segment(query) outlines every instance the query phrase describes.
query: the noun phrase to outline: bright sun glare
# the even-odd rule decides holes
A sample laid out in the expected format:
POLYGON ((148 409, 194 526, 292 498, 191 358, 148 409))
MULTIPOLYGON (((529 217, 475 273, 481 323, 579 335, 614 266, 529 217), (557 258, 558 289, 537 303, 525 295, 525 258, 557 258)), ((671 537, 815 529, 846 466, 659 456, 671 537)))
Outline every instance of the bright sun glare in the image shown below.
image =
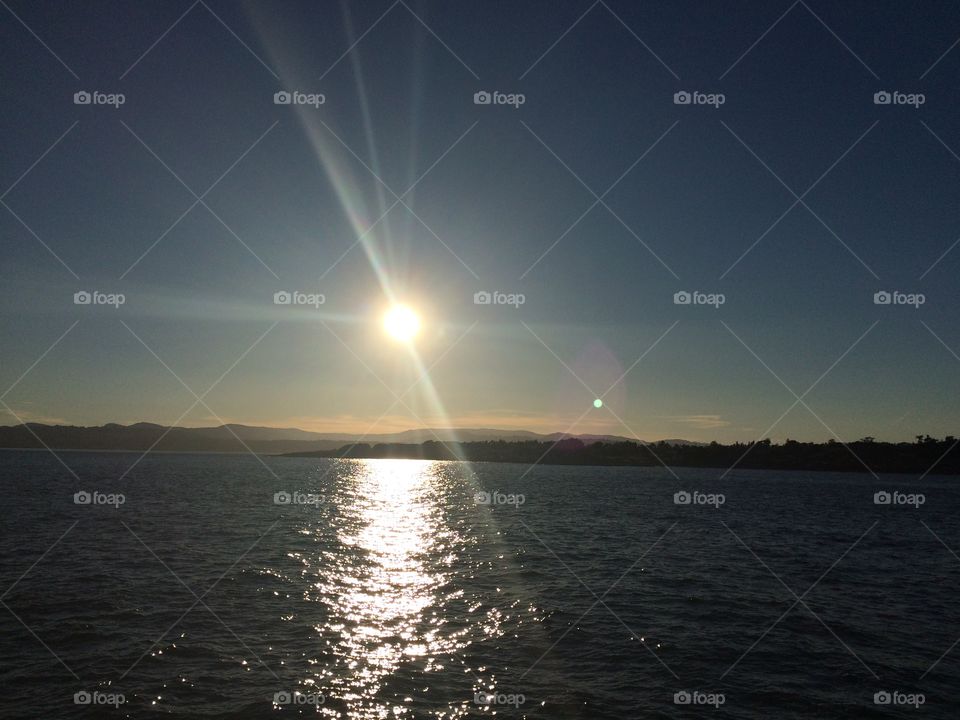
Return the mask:
POLYGON ((420 328, 420 320, 416 313, 410 308, 404 305, 394 305, 387 313, 384 318, 384 328, 391 337, 401 341, 411 341, 416 335, 420 328))

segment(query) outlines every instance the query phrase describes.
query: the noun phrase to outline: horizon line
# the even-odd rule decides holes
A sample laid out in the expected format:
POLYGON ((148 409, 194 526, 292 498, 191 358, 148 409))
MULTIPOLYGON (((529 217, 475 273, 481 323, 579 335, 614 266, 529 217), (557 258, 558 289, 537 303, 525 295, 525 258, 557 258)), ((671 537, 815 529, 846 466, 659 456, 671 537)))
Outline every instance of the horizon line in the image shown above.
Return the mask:
MULTIPOLYGON (((150 425, 162 428, 189 430, 214 430, 227 427, 242 427, 254 429, 283 430, 315 435, 338 435, 349 436, 360 444, 364 439, 418 432, 434 432, 481 431, 503 433, 526 433, 543 437, 553 436, 615 438, 633 442, 651 444, 662 442, 680 441, 687 443, 708 445, 716 441, 719 445, 752 444, 768 441, 773 444, 783 444, 789 441, 816 444, 867 442, 890 443, 913 443, 923 438, 939 439, 927 433, 914 433, 908 439, 884 440, 868 435, 852 440, 841 440, 832 436, 822 440, 800 440, 788 437, 777 439, 770 437, 731 440, 726 442, 715 440, 693 440, 682 437, 665 437, 653 440, 611 432, 538 431, 525 428, 512 428, 472 426, 424 426, 381 432, 329 431, 307 430, 299 427, 286 425, 259 425, 240 422, 230 422, 217 425, 171 425, 143 420, 130 423, 108 422, 98 425, 81 425, 72 423, 34 421, 30 420, 11 424, 0 424, 0 428, 14 428, 32 425, 36 426, 93 429, 103 428, 112 425, 126 429, 138 425, 150 425)), ((955 435, 945 434, 941 440, 957 439, 955 435)), ((471 442, 457 439, 443 442, 471 442)))

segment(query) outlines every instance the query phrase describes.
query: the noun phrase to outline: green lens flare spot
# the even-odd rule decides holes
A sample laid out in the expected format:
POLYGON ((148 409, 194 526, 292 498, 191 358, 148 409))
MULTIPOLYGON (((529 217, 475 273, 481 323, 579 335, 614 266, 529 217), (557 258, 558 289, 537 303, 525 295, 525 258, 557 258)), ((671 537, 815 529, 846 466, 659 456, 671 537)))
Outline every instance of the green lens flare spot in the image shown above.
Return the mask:
POLYGON ((599 398, 598 398, 593 401, 593 406, 598 409, 602 407, 603 405, 603 401, 599 398))

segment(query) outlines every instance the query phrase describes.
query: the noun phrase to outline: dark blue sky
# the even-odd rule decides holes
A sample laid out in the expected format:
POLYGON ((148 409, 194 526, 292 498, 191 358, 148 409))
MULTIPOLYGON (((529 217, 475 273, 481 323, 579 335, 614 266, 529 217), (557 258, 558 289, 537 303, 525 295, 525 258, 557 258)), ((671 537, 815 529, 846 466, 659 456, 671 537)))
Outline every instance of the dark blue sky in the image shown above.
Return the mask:
POLYGON ((944 254, 960 237, 960 89, 960 8, 954 3, 845 3, 411 2, 240 4, 208 0, 204 3, 11 3, 0 14, 2 164, 0 230, 5 270, 0 315, 5 421, 247 423, 377 432, 429 424, 595 430, 652 438, 899 438, 956 433, 960 330, 956 288, 960 248, 944 254), (422 313, 418 368, 405 349, 385 339, 378 319, 393 297, 422 313), (273 294, 281 289, 324 294, 321 309, 274 305, 273 294), (275 105, 273 94, 282 89, 325 95, 320 107, 275 105), (74 305, 74 292, 124 293, 122 307, 74 305), (523 293, 522 306, 474 305, 475 291, 523 293), (123 106, 73 104, 77 91, 124 93, 123 106), (524 94, 522 107, 474 104, 476 91, 524 94), (724 294, 722 307, 674 304, 678 291, 724 294), (722 106, 674 104, 677 91, 724 94, 722 106), (874 304, 877 291, 923 294, 923 306, 874 304), (879 91, 924 94, 922 106, 874 104, 879 91), (196 400, 176 376, 200 396, 230 368, 205 401, 183 416, 196 400), (430 378, 396 401, 426 367, 430 378))

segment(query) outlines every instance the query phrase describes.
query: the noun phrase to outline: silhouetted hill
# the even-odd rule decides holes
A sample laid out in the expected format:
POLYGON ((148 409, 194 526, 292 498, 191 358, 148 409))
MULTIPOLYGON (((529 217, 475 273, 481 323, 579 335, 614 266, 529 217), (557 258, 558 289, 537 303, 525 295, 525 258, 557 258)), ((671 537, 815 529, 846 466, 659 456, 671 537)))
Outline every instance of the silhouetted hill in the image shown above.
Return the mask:
POLYGON ((588 465, 674 466, 728 468, 734 465, 741 468, 890 473, 917 473, 960 474, 960 452, 956 438, 949 436, 942 440, 918 435, 916 443, 883 443, 869 438, 846 444, 831 440, 826 443, 802 443, 789 440, 782 444, 773 444, 768 440, 752 443, 681 445, 664 442, 649 444, 630 442, 586 442, 571 438, 554 443, 539 441, 498 441, 451 443, 429 441, 419 444, 384 443, 348 445, 335 450, 288 454, 301 457, 376 458, 418 458, 436 460, 466 460, 478 462, 497 462, 588 465))
MULTIPOLYGON (((357 433, 317 433, 294 428, 259 427, 236 424, 199 428, 170 427, 148 422, 140 422, 129 425, 109 424, 91 427, 31 423, 11 426, 0 426, 0 448, 36 448, 96 450, 207 452, 254 452, 268 454, 333 450, 361 439, 357 433)), ((395 433, 369 435, 362 440, 373 443, 405 443, 416 444, 439 438, 445 441, 476 441, 499 440, 548 441, 570 436, 559 433, 547 435, 525 431, 469 428, 465 429, 413 429, 395 433)), ((614 442, 629 440, 618 436, 579 435, 587 443, 600 440, 614 442)))

